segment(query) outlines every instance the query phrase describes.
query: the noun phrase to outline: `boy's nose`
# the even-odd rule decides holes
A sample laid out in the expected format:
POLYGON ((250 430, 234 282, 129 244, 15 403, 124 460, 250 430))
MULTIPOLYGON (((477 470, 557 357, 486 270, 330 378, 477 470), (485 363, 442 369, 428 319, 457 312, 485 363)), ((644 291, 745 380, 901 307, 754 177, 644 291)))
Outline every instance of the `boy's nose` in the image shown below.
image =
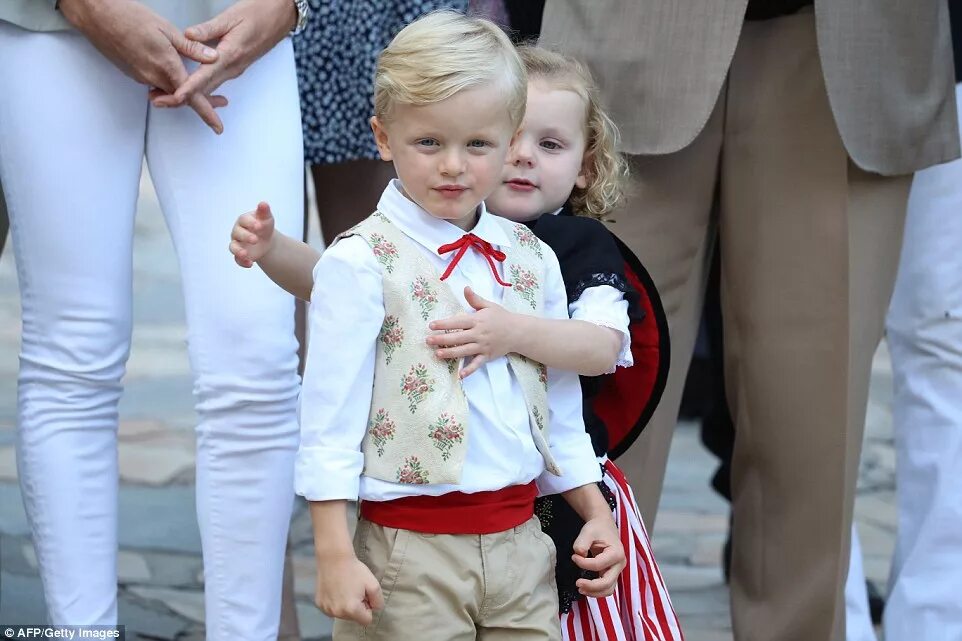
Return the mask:
POLYGON ((440 170, 443 176, 455 176, 463 174, 465 169, 465 164, 464 159, 461 154, 455 151, 451 151, 443 156, 441 160, 440 170))

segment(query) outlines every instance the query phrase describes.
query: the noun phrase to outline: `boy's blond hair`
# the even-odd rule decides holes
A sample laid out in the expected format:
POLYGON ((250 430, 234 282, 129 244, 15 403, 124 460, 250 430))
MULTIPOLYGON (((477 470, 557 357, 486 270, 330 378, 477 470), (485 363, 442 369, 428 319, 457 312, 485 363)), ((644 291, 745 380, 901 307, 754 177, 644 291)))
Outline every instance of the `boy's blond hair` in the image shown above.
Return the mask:
POLYGON ((401 30, 379 56, 374 81, 374 114, 380 121, 388 121, 394 104, 425 105, 442 101, 462 90, 488 84, 498 85, 504 94, 505 105, 514 126, 520 125, 526 104, 527 81, 523 66, 510 40, 499 27, 485 19, 467 16, 453 11, 437 11, 425 15, 401 30))
POLYGON ((587 181, 587 188, 575 188, 570 198, 575 213, 601 218, 609 214, 623 197, 625 184, 628 174, 627 164, 617 149, 619 135, 617 127, 602 107, 598 89, 587 67, 575 59, 537 46, 520 46, 518 51, 530 81, 543 80, 558 88, 572 91, 580 95, 586 103, 585 127, 586 131, 585 170, 587 181))

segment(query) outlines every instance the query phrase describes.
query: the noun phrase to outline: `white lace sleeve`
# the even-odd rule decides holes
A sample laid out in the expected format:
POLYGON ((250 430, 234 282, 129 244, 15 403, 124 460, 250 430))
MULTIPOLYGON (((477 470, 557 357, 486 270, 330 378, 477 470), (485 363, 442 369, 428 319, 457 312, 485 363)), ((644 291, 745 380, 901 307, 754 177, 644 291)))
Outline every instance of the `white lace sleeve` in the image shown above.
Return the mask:
POLYGON ((616 366, 621 367, 632 367, 633 361, 630 346, 628 303, 622 291, 607 285, 601 285, 587 288, 582 292, 578 299, 569 304, 569 314, 572 319, 585 321, 601 326, 616 330, 622 334, 622 343, 616 366))

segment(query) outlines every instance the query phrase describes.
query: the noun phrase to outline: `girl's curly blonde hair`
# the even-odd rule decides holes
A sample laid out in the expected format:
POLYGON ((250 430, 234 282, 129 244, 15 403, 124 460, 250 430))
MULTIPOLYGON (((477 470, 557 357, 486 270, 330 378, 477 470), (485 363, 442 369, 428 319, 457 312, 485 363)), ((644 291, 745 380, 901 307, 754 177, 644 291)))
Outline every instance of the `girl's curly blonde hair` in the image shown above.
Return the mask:
POLYGON ((601 106, 598 89, 587 67, 575 59, 538 46, 524 45, 517 49, 530 81, 541 79, 559 88, 573 91, 581 96, 586 104, 586 144, 584 166, 588 186, 583 189, 575 188, 570 198, 575 213, 601 219, 608 215, 623 198, 628 171, 628 165, 617 150, 619 135, 617 127, 601 106))

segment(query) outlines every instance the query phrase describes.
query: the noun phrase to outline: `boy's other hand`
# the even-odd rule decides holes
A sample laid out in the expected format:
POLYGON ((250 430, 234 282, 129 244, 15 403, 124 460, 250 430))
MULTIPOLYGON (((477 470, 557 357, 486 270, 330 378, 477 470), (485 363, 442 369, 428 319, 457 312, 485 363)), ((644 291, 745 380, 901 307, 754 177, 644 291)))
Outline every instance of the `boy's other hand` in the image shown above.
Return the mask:
POLYGON ((618 577, 626 564, 625 554, 614 519, 606 515, 586 522, 574 544, 574 553, 572 557, 573 562, 584 570, 597 573, 597 578, 590 579, 582 578, 575 581, 580 593, 586 596, 598 598, 607 596, 613 593, 618 577))
POLYGON ((242 267, 249 268, 268 253, 273 246, 275 221, 269 206, 266 202, 260 202, 255 211, 243 214, 236 221, 231 234, 230 251, 233 255, 236 263, 242 267))
POLYGON ((373 611, 382 609, 384 604, 380 585, 367 566, 352 554, 318 560, 315 605, 329 617, 353 621, 363 626, 371 624, 373 620, 373 611))

